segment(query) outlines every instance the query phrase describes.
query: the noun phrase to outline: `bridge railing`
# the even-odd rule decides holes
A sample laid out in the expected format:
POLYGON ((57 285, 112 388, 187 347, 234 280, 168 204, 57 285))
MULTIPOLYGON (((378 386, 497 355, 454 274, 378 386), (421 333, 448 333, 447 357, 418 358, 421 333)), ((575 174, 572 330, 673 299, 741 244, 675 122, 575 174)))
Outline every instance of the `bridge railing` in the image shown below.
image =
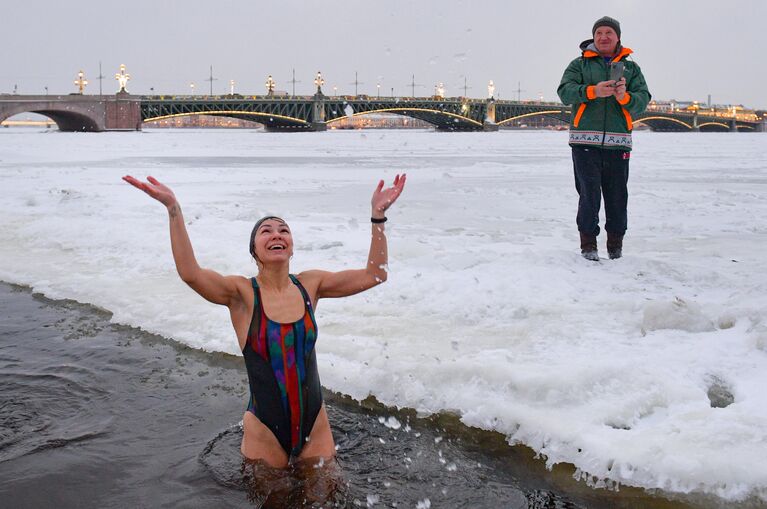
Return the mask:
POLYGON ((185 101, 229 101, 260 100, 287 101, 304 100, 309 101, 313 100, 313 96, 291 96, 275 95, 271 96, 267 95, 243 95, 237 94, 233 95, 229 94, 223 95, 181 95, 175 94, 173 95, 141 95, 141 100, 158 101, 174 100, 185 101))
MULTIPOLYGON (((141 95, 142 100, 157 101, 232 101, 255 100, 264 100, 288 102, 298 100, 311 101, 315 100, 315 96, 298 95, 294 96, 286 95, 246 95, 242 94, 208 95, 175 94, 171 95, 141 95)), ((380 97, 360 94, 356 95, 346 95, 322 96, 327 101, 336 101, 340 100, 347 101, 408 102, 439 101, 452 102, 459 102, 473 104, 485 104, 488 99, 471 98, 460 96, 442 98, 434 96, 393 96, 380 97)), ((497 98, 496 103, 503 104, 535 105, 557 107, 565 106, 557 102, 501 100, 497 98)))

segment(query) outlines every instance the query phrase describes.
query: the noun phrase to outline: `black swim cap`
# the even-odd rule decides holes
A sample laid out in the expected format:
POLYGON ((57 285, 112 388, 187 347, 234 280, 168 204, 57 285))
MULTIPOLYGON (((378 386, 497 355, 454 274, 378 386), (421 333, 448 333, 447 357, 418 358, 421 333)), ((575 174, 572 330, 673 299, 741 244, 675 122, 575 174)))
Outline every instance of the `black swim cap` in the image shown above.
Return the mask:
POLYGON ((253 258, 258 261, 255 250, 254 242, 257 231, 262 224, 267 220, 273 219, 281 222, 284 224, 288 224, 283 219, 277 216, 265 216, 257 221, 251 233, 250 238, 250 242, 249 251, 253 258))

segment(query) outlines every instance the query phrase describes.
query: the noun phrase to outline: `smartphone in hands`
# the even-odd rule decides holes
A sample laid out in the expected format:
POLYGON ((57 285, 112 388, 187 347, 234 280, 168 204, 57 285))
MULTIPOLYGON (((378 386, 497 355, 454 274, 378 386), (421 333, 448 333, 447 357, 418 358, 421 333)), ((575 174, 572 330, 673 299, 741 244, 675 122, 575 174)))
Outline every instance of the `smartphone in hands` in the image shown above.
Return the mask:
POLYGON ((609 80, 617 82, 624 77, 624 62, 611 62, 609 65, 609 80))

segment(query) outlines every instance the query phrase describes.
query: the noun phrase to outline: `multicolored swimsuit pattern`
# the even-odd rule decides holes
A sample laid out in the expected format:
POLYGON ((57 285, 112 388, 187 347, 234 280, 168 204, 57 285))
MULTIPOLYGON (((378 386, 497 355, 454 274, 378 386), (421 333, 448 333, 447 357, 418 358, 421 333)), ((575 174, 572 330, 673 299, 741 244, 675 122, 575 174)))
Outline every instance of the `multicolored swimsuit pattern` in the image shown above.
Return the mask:
POLYGON ((305 302, 304 316, 295 322, 284 324, 269 319, 264 312, 260 291, 256 278, 251 278, 254 294, 253 315, 243 353, 248 374, 250 390, 250 401, 247 409, 271 430, 288 456, 295 457, 299 455, 311 431, 322 404, 322 396, 314 346, 317 338, 317 327, 311 302, 306 291, 295 276, 290 275, 291 280, 298 288, 305 302))

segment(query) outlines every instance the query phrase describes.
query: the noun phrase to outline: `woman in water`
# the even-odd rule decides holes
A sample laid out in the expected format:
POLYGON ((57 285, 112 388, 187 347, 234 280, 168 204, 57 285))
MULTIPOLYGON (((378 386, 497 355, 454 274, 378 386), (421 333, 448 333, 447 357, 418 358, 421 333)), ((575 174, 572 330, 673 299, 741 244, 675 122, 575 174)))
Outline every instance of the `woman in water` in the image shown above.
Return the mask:
POLYGON ((124 180, 163 204, 168 209, 172 251, 177 270, 183 281, 208 301, 228 307, 232 323, 246 364, 250 388, 250 399, 243 420, 242 455, 249 460, 260 460, 273 467, 282 468, 294 462, 311 458, 330 459, 335 456, 335 447, 327 414, 323 404, 314 346, 317 338, 317 327, 314 314, 319 298, 346 297, 369 289, 387 280, 387 245, 384 226, 386 210, 396 201, 405 186, 405 174, 396 176, 392 187, 386 188, 382 179, 372 195, 371 241, 367 263, 361 269, 336 272, 309 270, 293 276, 288 269, 294 246, 290 228, 283 219, 271 216, 260 219, 251 232, 249 249, 258 266, 258 276, 249 279, 242 276, 224 276, 212 270, 201 268, 197 263, 177 199, 170 188, 150 176, 147 183, 125 175, 124 180))

